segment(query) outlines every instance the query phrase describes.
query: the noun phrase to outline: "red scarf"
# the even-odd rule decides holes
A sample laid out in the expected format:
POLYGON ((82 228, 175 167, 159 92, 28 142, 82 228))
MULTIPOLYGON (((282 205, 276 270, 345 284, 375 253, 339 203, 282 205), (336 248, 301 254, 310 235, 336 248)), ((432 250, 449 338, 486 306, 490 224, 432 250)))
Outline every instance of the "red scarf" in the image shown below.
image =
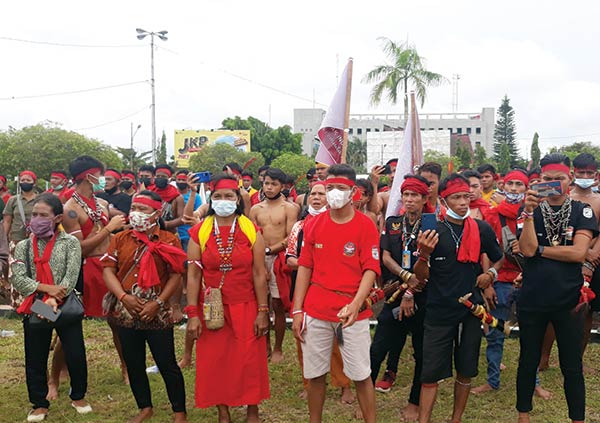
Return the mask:
POLYGON ((480 198, 470 202, 470 208, 472 209, 477 208, 481 211, 482 215, 491 207, 490 204, 481 198, 480 198))
POLYGON ((457 258, 458 262, 465 263, 469 262, 474 263, 478 263, 480 258, 480 235, 477 223, 474 218, 468 217, 463 221, 463 229, 462 240, 459 247, 457 258))
POLYGON ((173 186, 169 184, 166 188, 162 189, 157 188, 155 185, 148 187, 149 190, 155 192, 160 195, 161 198, 164 202, 169 203, 175 199, 176 197, 180 195, 179 191, 173 186))
MULTIPOLYGON (((41 258, 39 256, 38 239, 34 234, 31 239, 33 250, 34 262, 36 270, 36 281, 42 284, 50 285, 54 285, 53 275, 49 263, 50 259, 57 235, 56 232, 47 244, 41 258)), ((31 308, 36 298, 36 292, 34 292, 25 299, 22 304, 18 307, 17 312, 20 314, 31 314, 31 308)), ((47 299, 49 295, 44 295, 43 302, 47 299)), ((29 266, 29 263, 24 263, 28 266, 29 266)))
POLYGON ((184 273, 184 265, 187 255, 182 249, 159 240, 157 241, 151 241, 145 232, 132 231, 133 236, 144 243, 148 247, 141 259, 138 279, 140 287, 145 290, 160 284, 160 280, 153 255, 156 254, 165 262, 166 262, 175 273, 184 273))
POLYGON ((517 220, 518 212, 522 204, 520 203, 512 204, 505 202, 507 201, 503 201, 496 206, 498 213, 504 216, 508 219, 513 220, 517 220))

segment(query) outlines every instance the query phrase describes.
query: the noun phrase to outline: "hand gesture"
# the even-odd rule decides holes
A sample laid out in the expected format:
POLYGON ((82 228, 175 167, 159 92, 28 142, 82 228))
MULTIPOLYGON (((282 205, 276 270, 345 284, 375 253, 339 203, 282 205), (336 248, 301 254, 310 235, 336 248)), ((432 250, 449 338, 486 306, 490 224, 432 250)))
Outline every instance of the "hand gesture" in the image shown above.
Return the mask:
POLYGON ((111 233, 124 227, 126 223, 125 217, 121 215, 115 215, 106 226, 106 229, 111 233))
POLYGON ((369 177, 371 181, 374 185, 377 185, 382 175, 385 170, 384 166, 380 166, 376 165, 371 170, 369 177))
POLYGON ((160 307, 156 301, 149 300, 144 304, 142 309, 139 314, 141 320, 147 322, 152 321, 157 315, 160 309, 160 307))
POLYGON ((420 231, 417 239, 417 243, 422 254, 428 256, 432 253, 436 246, 439 240, 439 234, 434 230, 427 230, 424 232, 420 231))
POLYGON ((144 304, 139 298, 133 295, 128 294, 122 299, 122 303, 129 313, 134 317, 138 317, 143 308, 144 304))
POLYGON ((540 200, 538 196, 536 191, 534 190, 529 189, 526 194, 524 205, 524 210, 529 213, 533 213, 534 209, 538 207, 540 200))
POLYGON ((200 183, 197 178, 195 173, 189 173, 187 177, 187 183, 192 191, 193 192, 197 192, 199 187, 200 183))
POLYGON ((54 297, 56 300, 61 301, 66 297, 66 288, 62 286, 58 285, 47 285, 46 288, 46 292, 50 297, 54 297))

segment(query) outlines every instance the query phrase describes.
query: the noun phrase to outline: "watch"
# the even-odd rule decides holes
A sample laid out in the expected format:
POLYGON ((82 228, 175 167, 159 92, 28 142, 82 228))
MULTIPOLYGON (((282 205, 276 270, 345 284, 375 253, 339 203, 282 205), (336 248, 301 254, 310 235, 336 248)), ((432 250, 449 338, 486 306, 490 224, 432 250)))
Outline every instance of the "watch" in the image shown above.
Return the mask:
POLYGON ((272 255, 271 254, 271 249, 270 247, 266 247, 265 250, 265 254, 268 256, 272 255))
POLYGON ((540 256, 541 257, 545 248, 545 246, 543 245, 539 245, 538 247, 537 256, 540 256))
POLYGON ((164 304, 165 305, 163 300, 162 300, 158 297, 157 296, 154 300, 159 306, 161 310, 164 308, 164 304))

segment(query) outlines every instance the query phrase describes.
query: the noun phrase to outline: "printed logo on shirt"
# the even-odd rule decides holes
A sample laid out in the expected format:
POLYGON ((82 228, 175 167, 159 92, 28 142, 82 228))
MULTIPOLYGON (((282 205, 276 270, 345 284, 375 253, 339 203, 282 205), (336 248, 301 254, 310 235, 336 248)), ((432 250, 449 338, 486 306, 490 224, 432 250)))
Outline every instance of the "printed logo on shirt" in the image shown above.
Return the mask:
POLYGON ((392 223, 391 226, 391 230, 394 231, 399 231, 401 227, 401 223, 399 222, 397 223, 392 223))
POLYGON ((586 207, 584 208, 583 209, 583 216, 586 218, 592 218, 593 214, 593 212, 591 208, 590 207, 586 207))
POLYGON ((323 244, 317 243, 315 243, 315 248, 321 249, 323 248, 323 244))
POLYGON ((354 255, 356 251, 356 246, 354 243, 350 242, 349 242, 344 245, 344 255, 350 257, 354 256, 354 255))
POLYGON ((373 259, 378 260, 379 260, 379 248, 377 246, 373 246, 372 249, 372 255, 373 259))
POLYGON ((446 260, 446 257, 445 257, 439 256, 441 257, 435 257, 434 260, 437 261, 442 261, 446 260))

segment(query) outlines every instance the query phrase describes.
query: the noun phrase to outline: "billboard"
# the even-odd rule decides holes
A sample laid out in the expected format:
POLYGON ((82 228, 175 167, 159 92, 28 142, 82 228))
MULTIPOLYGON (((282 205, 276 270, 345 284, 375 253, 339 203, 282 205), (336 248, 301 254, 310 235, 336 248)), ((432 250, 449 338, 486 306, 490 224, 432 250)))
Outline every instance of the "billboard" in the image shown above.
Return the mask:
POLYGON ((189 167, 189 160, 192 155, 200 151, 203 147, 220 144, 227 144, 245 152, 250 152, 250 130, 175 130, 174 139, 174 146, 175 166, 180 169, 189 167))

